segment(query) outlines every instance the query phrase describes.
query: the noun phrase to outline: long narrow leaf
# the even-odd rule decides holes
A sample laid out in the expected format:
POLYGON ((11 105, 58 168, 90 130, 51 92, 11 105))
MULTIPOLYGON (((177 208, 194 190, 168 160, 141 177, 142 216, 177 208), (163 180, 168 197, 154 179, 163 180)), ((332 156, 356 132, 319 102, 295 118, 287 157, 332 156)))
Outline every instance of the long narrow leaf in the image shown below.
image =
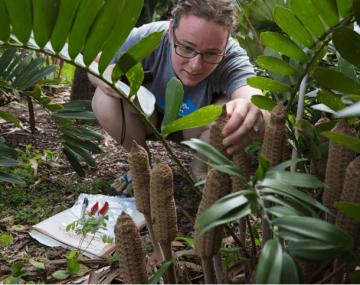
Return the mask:
POLYGON ((82 150, 75 148, 72 146, 64 142, 63 141, 62 145, 73 154, 79 157, 84 161, 90 165, 90 166, 94 167, 98 166, 97 165, 95 161, 89 154, 82 150))
POLYGON ((270 240, 265 243, 265 245, 262 250, 257 267, 256 274, 256 283, 261 284, 279 284, 281 276, 281 270, 283 259, 282 247, 279 241, 275 240, 270 240))
POLYGON ((78 148, 83 148, 87 150, 91 151, 95 153, 103 153, 100 147, 93 143, 89 141, 87 141, 76 139, 75 138, 64 135, 60 137, 63 139, 74 146, 78 146, 78 148))
POLYGON ((10 167, 14 167, 18 165, 19 163, 19 161, 7 158, 0 157, 0 166, 10 167))
POLYGON ((50 74, 56 70, 56 66, 46 66, 37 72, 30 78, 26 79, 22 86, 21 84, 21 89, 26 89, 34 85, 43 78, 50 74))
POLYGON ((13 123, 20 128, 22 128, 22 126, 20 125, 18 120, 11 114, 7 112, 3 111, 0 110, 0 118, 2 118, 8 121, 13 123))
POLYGON ((23 68, 31 59, 34 53, 32 52, 21 61, 19 65, 17 65, 13 71, 5 78, 3 79, 7 80, 12 81, 13 77, 15 77, 23 68))
POLYGON ((20 42, 26 45, 29 41, 32 29, 32 17, 31 0, 5 0, 6 5, 11 24, 13 32, 20 42))
POLYGON ((130 83, 130 97, 137 93, 144 79, 144 72, 141 64, 140 62, 136 64, 136 65, 129 69, 129 70, 126 74, 126 76, 128 79, 130 83))
POLYGON ((14 156, 18 154, 18 152, 14 149, 9 147, 3 146, 0 145, 0 156, 14 156))
POLYGON ((0 41, 7 43, 10 37, 10 20, 6 9, 5 0, 0 0, 0 28, 1 26, 0 33, 0 41))
POLYGON ((24 182, 24 181, 17 177, 11 174, 6 173, 2 171, 0 171, 0 181, 2 181, 10 183, 19 184, 24 182))
POLYGON ((360 139, 355 138, 351 136, 339 133, 331 132, 324 132, 320 134, 348 148, 354 150, 358 152, 360 152, 360 139))
POLYGON ((33 72, 38 70, 40 67, 45 61, 45 59, 43 58, 37 58, 31 62, 24 68, 22 70, 14 81, 12 85, 15 89, 17 87, 26 80, 31 77, 33 72))
POLYGON ((307 188, 329 188, 326 184, 319 180, 314 176, 302 173, 293 172, 277 171, 270 171, 266 174, 265 179, 271 179, 280 182, 286 183, 290 185, 295 186, 307 188))
POLYGON ((7 80, 8 77, 11 73, 15 67, 21 60, 25 55, 27 52, 28 51, 24 51, 14 59, 13 60, 9 66, 7 68, 6 72, 4 74, 3 79, 6 80, 7 80))
POLYGON ((81 177, 85 177, 85 172, 83 168, 79 162, 75 155, 71 154, 73 153, 69 151, 65 148, 63 148, 63 151, 69 162, 74 169, 77 174, 81 177))
POLYGON ((16 53, 17 49, 18 48, 13 47, 7 48, 0 58, 0 75, 6 70, 13 59, 16 53))

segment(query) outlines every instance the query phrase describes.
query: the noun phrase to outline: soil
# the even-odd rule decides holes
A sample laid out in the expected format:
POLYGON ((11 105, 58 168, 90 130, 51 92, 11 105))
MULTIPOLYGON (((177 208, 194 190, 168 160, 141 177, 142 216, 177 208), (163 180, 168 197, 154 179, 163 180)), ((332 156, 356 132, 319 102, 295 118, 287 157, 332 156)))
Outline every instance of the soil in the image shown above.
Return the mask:
MULTIPOLYGON (((37 216, 40 221, 58 213, 68 207, 72 207, 80 193, 94 194, 94 190, 103 195, 114 195, 118 194, 110 189, 109 184, 123 173, 129 170, 126 151, 107 134, 99 124, 92 123, 92 129, 104 135, 104 140, 98 144, 105 153, 91 155, 97 163, 97 167, 93 167, 83 164, 86 174, 85 178, 78 177, 74 171, 67 166, 67 161, 61 150, 58 132, 46 111, 34 103, 36 128, 33 135, 30 130, 30 119, 26 100, 22 100, 19 104, 10 104, 0 109, 10 113, 22 121, 24 129, 17 128, 14 124, 0 120, 0 135, 8 146, 26 151, 26 146, 32 145, 31 150, 39 150, 39 154, 43 157, 45 149, 58 153, 53 163, 44 163, 37 166, 36 184, 42 185, 46 188, 52 186, 56 180, 57 192, 61 194, 61 199, 52 199, 50 195, 45 201, 47 206, 52 206, 52 211, 48 213, 42 213, 37 216), (92 183, 100 180, 105 183, 98 183, 95 190, 92 183)), ((6 205, 6 212, 0 213, 0 235, 6 234, 13 237, 13 241, 8 245, 0 248, 0 283, 11 274, 12 266, 8 261, 26 257, 40 261, 40 258, 46 258, 51 261, 45 263, 45 270, 32 266, 28 260, 21 260, 24 264, 23 272, 29 270, 30 274, 22 278, 27 281, 61 284, 51 275, 57 270, 65 270, 66 266, 63 255, 70 252, 60 247, 51 248, 41 244, 29 236, 29 229, 36 223, 29 223, 26 219, 14 220, 10 210, 17 212, 23 210, 15 200, 6 205)), ((195 219, 200 198, 175 162, 171 158, 161 143, 151 140, 148 144, 154 163, 156 157, 167 163, 173 171, 174 183, 174 195, 177 206, 177 222, 179 231, 178 236, 187 237, 193 237, 194 228, 191 219, 195 219)), ((198 258, 190 254, 179 259, 175 266, 178 273, 179 283, 199 283, 204 282, 201 267, 198 266, 198 258)), ((119 264, 108 259, 100 260, 90 263, 86 257, 82 257, 84 263, 92 270, 106 269, 98 275, 100 282, 115 283, 122 283, 121 273, 117 271, 119 264)), ((161 265, 153 254, 153 248, 146 228, 140 231, 147 259, 149 280, 161 265)), ((194 151, 184 146, 170 141, 171 147, 184 165, 189 171, 194 151)), ((49 95, 55 103, 61 103, 68 102, 70 97, 69 88, 65 88, 49 95)), ((244 261, 238 259, 232 266, 239 269, 232 275, 238 277, 237 282, 244 283, 244 261)), ((258 165, 256 154, 248 154, 250 172, 252 176, 258 165)), ((186 242, 178 242, 173 245, 173 250, 176 254, 186 248, 186 242)), ((237 246, 231 236, 226 238, 224 246, 237 246)), ((260 226, 260 220, 255 216, 251 214, 250 220, 253 225, 260 226)), ((7 200, 6 188, 19 187, 5 182, 3 198, 7 200)), ((71 283, 80 278, 76 276, 73 280, 65 279, 61 283, 71 283)), ((31 201, 26 201, 24 208, 33 208, 31 201)), ((237 223, 232 223, 233 231, 238 234, 237 223)), ((28 192, 35 191, 34 186, 24 190, 28 192)), ((24 163, 20 163, 19 168, 24 167, 24 163)))

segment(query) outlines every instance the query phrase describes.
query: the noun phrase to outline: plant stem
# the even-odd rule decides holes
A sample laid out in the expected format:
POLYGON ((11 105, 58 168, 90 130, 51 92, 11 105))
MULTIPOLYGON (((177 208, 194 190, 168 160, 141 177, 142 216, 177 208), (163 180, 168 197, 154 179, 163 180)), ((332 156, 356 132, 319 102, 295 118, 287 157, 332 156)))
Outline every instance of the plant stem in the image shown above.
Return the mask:
POLYGON ((214 276, 214 269, 213 262, 212 258, 201 257, 202 261, 202 265, 206 284, 216 284, 214 276))
POLYGON ((216 276, 217 284, 223 284, 224 276, 223 266, 222 262, 222 258, 221 253, 217 253, 214 257, 214 264, 216 276))
POLYGON ((253 251, 253 257, 256 258, 256 246, 255 241, 252 230, 251 226, 248 215, 246 218, 246 221, 248 228, 251 240, 253 251))
POLYGON ((160 261, 160 262, 164 262, 165 259, 160 245, 155 238, 150 214, 143 213, 145 219, 149 232, 152 243, 155 250, 160 261))
MULTIPOLYGON (((167 269, 166 271, 167 273, 167 283, 170 284, 176 284, 176 277, 175 272, 174 265, 172 262, 167 269)), ((164 253, 165 259, 166 262, 172 259, 172 253, 171 242, 166 243, 162 244, 162 248, 164 253)))
MULTIPOLYGON (((225 229, 228 231, 229 231, 230 235, 234 238, 235 242, 239 245, 238 246, 245 249, 245 248, 241 242, 238 238, 229 227, 227 224, 224 224, 225 229)), ((250 256, 246 250, 244 252, 247 259, 250 259, 250 256)))

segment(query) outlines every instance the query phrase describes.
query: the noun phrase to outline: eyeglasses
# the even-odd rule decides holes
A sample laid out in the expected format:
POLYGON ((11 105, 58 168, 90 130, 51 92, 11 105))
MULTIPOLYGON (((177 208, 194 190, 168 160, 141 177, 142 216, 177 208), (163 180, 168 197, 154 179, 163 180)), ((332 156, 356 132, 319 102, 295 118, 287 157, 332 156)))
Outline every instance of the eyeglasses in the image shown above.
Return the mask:
MULTIPOLYGON (((174 42, 175 53, 180 56, 184 58, 189 58, 187 59, 193 58, 197 55, 199 54, 202 56, 202 60, 207 63, 213 64, 217 64, 221 62, 221 61, 226 55, 226 49, 220 54, 212 52, 202 53, 196 51, 190 47, 189 46, 176 44, 175 42, 179 42, 178 41, 175 35, 175 30, 173 30, 174 42)), ((225 47, 228 44, 226 43, 225 47)))

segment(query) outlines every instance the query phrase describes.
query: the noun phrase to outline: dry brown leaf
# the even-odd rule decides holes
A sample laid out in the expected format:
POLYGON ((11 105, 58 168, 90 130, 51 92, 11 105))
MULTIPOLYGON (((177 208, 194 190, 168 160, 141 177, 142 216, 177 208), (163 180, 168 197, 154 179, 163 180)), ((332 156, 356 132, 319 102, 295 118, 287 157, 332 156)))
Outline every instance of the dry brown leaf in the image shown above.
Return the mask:
POLYGON ((182 242, 178 241, 175 241, 175 240, 171 242, 171 245, 174 246, 181 247, 185 246, 182 242))
POLYGON ((13 220, 14 219, 14 215, 7 217, 0 220, 0 224, 7 224, 8 222, 13 220))
POLYGON ((17 226, 15 225, 11 227, 7 227, 7 230, 11 231, 15 231, 22 232, 28 231, 29 228, 31 228, 31 226, 25 226, 21 225, 17 226))
POLYGON ((179 261, 176 263, 180 266, 185 266, 183 267, 188 268, 194 271, 201 272, 202 272, 202 268, 201 266, 194 263, 189 262, 185 261, 179 261))
POLYGON ((45 161, 46 163, 46 160, 48 153, 44 152, 44 154, 45 155, 41 156, 41 160, 45 161))
POLYGON ((29 163, 33 164, 32 165, 33 170, 34 168, 34 172, 36 175, 37 172, 38 164, 36 159, 29 159, 29 163))
POLYGON ((82 284, 99 284, 99 277, 98 273, 94 272, 96 271, 91 271, 89 275, 89 278, 82 284))

